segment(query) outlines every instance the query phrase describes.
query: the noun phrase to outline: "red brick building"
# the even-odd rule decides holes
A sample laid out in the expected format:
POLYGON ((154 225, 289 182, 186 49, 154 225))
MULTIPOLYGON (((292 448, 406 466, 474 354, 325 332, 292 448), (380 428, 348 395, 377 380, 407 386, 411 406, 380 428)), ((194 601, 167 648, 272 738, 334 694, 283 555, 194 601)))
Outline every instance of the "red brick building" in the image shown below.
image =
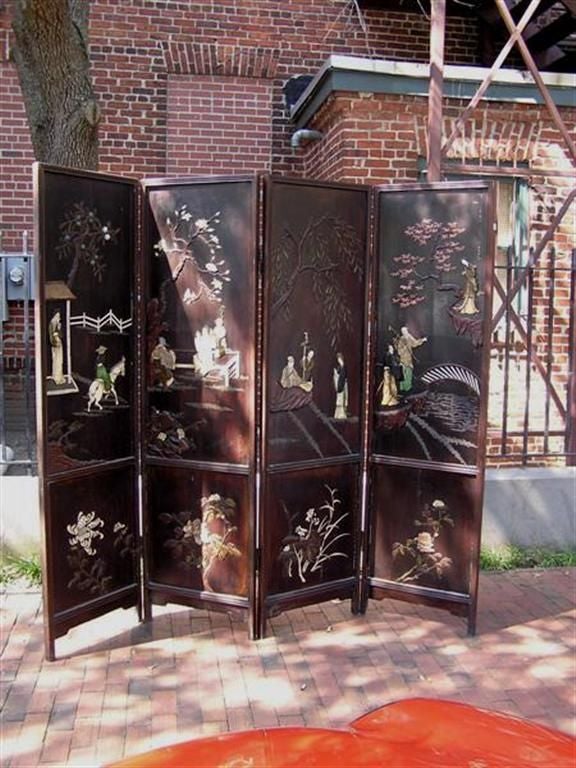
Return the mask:
MULTIPOLYGON (((289 3, 251 0, 217 3, 192 3, 187 0, 92 0, 90 22, 90 50, 93 78, 102 114, 100 130, 100 170, 135 177, 235 173, 260 171, 350 182, 389 183, 422 179, 427 153, 427 111, 430 22, 418 3, 357 3, 344 0, 293 0, 289 3), (289 80, 304 75, 315 78, 300 99, 290 95, 289 80), (294 132, 303 128, 319 131, 320 140, 300 142, 294 132)), ((493 462, 574 463, 574 388, 568 373, 573 364, 575 207, 573 201, 531 278, 531 293, 518 291, 515 318, 505 313, 494 328, 490 455, 493 462)), ((509 68, 497 74, 489 92, 465 121, 449 152, 455 176, 474 174, 474 166, 491 167, 498 182, 500 228, 498 261, 501 285, 510 288, 573 185, 574 162, 539 92, 524 72, 509 68)), ((7 3, 0 8, 3 58, 0 64, 1 251, 21 251, 23 230, 32 231, 32 150, 16 71, 10 57, 12 41, 7 3)), ((486 48, 493 31, 462 5, 450 4, 446 24, 445 136, 487 72, 486 48)), ((557 71, 544 77, 568 131, 576 137, 576 76, 557 71)), ((3 331, 3 358, 16 371, 24 360, 22 306, 13 303, 3 331)))

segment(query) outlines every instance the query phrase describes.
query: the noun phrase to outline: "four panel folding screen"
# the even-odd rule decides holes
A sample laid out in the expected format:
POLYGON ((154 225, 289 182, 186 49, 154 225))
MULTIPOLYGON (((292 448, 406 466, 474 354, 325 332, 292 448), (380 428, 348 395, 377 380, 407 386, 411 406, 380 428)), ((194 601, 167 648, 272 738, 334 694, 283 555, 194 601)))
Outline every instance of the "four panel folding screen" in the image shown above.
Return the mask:
POLYGON ((475 631, 483 485, 493 232, 492 186, 484 181, 373 188, 266 176, 133 180, 37 164, 36 188, 39 295, 36 324, 40 478, 44 535, 46 655, 54 659, 55 639, 80 623, 117 608, 136 606, 142 619, 152 619, 152 603, 175 603, 242 614, 253 638, 264 636, 267 618, 292 608, 336 598, 350 599, 353 612, 364 612, 369 598, 391 597, 442 607, 467 618, 469 632, 475 631))

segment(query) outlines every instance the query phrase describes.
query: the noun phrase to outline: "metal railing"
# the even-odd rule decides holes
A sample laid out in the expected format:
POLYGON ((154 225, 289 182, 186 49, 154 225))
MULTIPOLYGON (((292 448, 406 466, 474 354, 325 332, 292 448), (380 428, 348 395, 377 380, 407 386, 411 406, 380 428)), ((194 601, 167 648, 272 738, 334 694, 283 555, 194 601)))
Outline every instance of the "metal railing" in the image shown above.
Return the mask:
POLYGON ((493 331, 491 355, 489 419, 489 463, 569 465, 576 463, 576 417, 574 401, 576 394, 575 373, 576 358, 575 317, 576 291, 576 249, 571 253, 571 260, 558 259, 553 249, 549 249, 546 258, 529 267, 516 265, 513 252, 509 248, 504 262, 495 266, 495 315, 502 306, 505 310, 493 331), (525 272, 524 284, 511 301, 506 301, 523 270, 525 272))

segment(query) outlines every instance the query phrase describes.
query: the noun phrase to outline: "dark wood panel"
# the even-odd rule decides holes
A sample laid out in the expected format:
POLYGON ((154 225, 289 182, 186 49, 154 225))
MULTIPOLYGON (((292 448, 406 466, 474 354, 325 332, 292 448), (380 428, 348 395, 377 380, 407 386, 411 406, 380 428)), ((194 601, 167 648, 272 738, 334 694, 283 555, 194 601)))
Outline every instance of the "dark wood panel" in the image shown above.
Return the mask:
POLYGON ((133 419, 136 376, 134 266, 134 184, 111 178, 45 170, 43 174, 41 209, 39 216, 39 246, 41 262, 40 301, 42 311, 37 342, 40 347, 46 446, 44 469, 47 475, 135 454, 133 419))
POLYGON ((119 600, 124 603, 125 594, 121 591, 132 587, 132 605, 136 603, 137 586, 139 578, 139 536, 134 494, 135 480, 132 467, 110 471, 98 470, 78 477, 50 482, 46 489, 46 502, 48 515, 49 551, 47 579, 50 586, 52 609, 55 625, 66 615, 68 625, 78 624, 92 617, 94 604, 102 605, 108 611, 115 607, 115 593, 119 593, 119 600))
MULTIPOLYGON (((183 592, 220 596, 243 597, 248 597, 252 565, 252 511, 249 478, 245 476, 213 471, 193 471, 189 469, 149 466, 147 472, 147 536, 149 555, 148 575, 157 592, 161 586, 178 588, 183 592)), ((174 598, 179 596, 174 589, 174 598)))
POLYGON ((147 240, 145 262, 147 266, 146 295, 146 367, 147 403, 145 412, 146 450, 149 457, 188 459, 249 465, 253 451, 255 344, 255 283, 256 263, 255 240, 255 180, 240 180, 172 183, 160 180, 147 183, 145 213, 147 240))
POLYGON ((47 658, 54 658, 56 637, 82 622, 119 607, 140 606, 140 566, 136 471, 138 447, 136 394, 139 362, 136 341, 136 182, 102 174, 36 164, 35 171, 36 239, 38 255, 38 298, 35 317, 39 475, 42 495, 41 511, 44 543, 44 569, 43 590, 47 658))
POLYGON ((480 438, 480 425, 483 349, 486 320, 486 290, 488 238, 485 189, 476 190, 456 189, 451 190, 423 189, 379 195, 379 210, 377 318, 374 373, 373 418, 373 453, 410 459, 469 465, 477 465, 484 451, 480 438))
POLYGON ((378 193, 374 341, 369 378, 370 424, 369 500, 367 509, 370 556, 367 568, 369 590, 362 598, 388 596, 441 606, 468 615, 468 631, 474 632, 476 610, 485 456, 493 251, 493 189, 486 182, 457 182, 382 188, 378 193))
POLYGON ((338 466, 272 474, 267 478, 263 519, 263 575, 266 595, 272 596, 281 593, 302 593, 354 576, 356 567, 356 551, 359 508, 359 465, 342 465, 338 466))
POLYGON ((368 192, 365 188, 274 179, 268 185, 266 253, 264 267, 266 279, 265 361, 266 383, 266 452, 269 465, 360 454, 363 384, 368 192))
POLYGON ((421 587, 463 594, 470 594, 471 560, 475 552, 475 545, 478 485, 476 479, 447 472, 379 465, 373 469, 370 501, 372 517, 371 544, 371 573, 375 578, 413 587, 416 591, 421 587))

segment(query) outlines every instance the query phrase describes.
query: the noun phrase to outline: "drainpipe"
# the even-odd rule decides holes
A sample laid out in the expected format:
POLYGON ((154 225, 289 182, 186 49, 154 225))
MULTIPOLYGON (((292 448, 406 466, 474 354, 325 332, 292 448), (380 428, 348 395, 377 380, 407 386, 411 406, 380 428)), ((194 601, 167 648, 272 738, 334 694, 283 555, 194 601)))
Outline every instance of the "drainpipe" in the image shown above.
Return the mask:
POLYGON ((291 135, 291 148, 297 148, 301 146, 303 142, 313 141, 317 141, 323 138, 323 133, 319 131, 310 129, 300 129, 291 135))

